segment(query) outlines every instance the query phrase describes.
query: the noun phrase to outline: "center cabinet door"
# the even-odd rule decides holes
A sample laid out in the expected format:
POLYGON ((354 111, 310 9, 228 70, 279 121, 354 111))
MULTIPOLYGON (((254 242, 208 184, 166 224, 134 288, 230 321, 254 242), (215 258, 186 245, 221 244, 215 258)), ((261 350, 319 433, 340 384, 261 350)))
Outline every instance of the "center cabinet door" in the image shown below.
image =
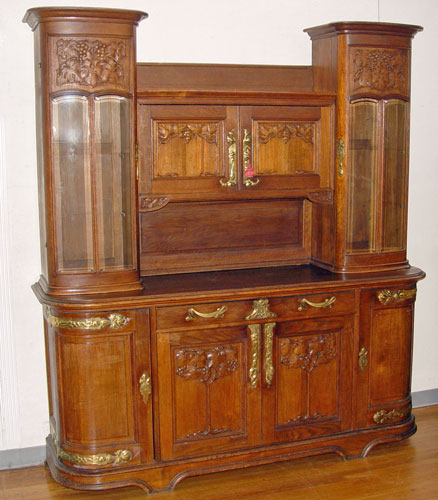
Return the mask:
POLYGON ((242 140, 242 148, 243 188, 249 190, 281 190, 329 187, 330 151, 332 112, 330 106, 242 106, 240 110, 240 121, 242 140))
POLYGON ((138 129, 140 161, 139 182, 139 192, 151 194, 175 194, 184 195, 208 193, 222 192, 226 189, 237 187, 237 177, 236 166, 237 162, 238 108, 234 106, 172 105, 139 105, 139 125, 138 129), (229 186, 223 186, 229 181, 229 186))
POLYGON ((275 326, 271 336, 265 326, 264 341, 264 368, 262 386, 263 442, 267 444, 305 439, 350 430, 352 423, 352 365, 353 317, 339 317, 337 318, 317 318, 298 321, 279 322, 275 326))
POLYGON ((251 358, 251 351, 256 348, 250 342, 259 342, 259 338, 255 339, 246 326, 226 328, 195 330, 187 330, 171 333, 157 332, 158 370, 158 395, 159 407, 158 416, 161 459, 165 460, 182 457, 208 455, 252 446, 260 443, 260 385, 250 378, 251 358))

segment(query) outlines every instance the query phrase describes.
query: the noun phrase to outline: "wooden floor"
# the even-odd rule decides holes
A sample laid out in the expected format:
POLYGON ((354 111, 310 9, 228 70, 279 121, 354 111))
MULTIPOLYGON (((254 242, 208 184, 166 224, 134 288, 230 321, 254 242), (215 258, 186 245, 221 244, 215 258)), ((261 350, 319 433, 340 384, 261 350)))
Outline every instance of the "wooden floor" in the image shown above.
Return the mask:
MULTIPOLYGON (((262 466, 186 479, 176 486, 174 492, 151 495, 152 500, 222 500, 226 499, 241 500, 258 500, 262 499, 277 500, 366 500, 438 500, 438 405, 415 410, 418 428, 417 434, 406 441, 382 445, 374 449, 367 458, 348 461, 344 461, 335 455, 327 455, 262 466)), ((129 488, 100 492, 82 492, 64 488, 55 483, 46 469, 42 466, 0 472, 0 500, 45 500, 49 499, 118 500, 145 500, 148 496, 139 488, 129 488)))

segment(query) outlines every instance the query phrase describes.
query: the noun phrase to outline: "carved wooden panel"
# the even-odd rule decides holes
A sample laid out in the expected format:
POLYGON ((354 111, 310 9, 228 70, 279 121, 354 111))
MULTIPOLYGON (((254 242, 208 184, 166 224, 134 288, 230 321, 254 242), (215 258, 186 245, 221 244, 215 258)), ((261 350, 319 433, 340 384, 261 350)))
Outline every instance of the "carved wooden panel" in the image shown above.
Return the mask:
POLYGON ((105 88, 119 90, 128 90, 130 85, 130 48, 129 41, 102 37, 97 38, 91 37, 71 37, 65 38, 51 37, 51 49, 53 54, 52 85, 53 89, 84 89, 88 91, 93 91, 105 88))
POLYGON ((350 93, 361 93, 374 92, 386 94, 390 93, 397 94, 408 95, 409 91, 409 78, 408 53, 406 50, 381 48, 352 48, 350 51, 350 93))
POLYGON ((315 151, 316 129, 315 123, 297 122, 292 122, 258 121, 255 125, 254 166, 257 175, 300 175, 304 174, 315 173, 315 151))
POLYGON ((185 379, 195 379, 208 385, 212 383, 216 380, 231 374, 238 369, 237 352, 235 347, 228 345, 226 346, 216 347, 208 349, 188 349, 177 351, 175 355, 176 367, 176 374, 185 379))
POLYGON ((220 122, 202 122, 182 121, 178 122, 164 121, 155 121, 153 126, 154 144, 154 161, 153 174, 154 178, 192 178, 212 176, 220 176, 222 167, 221 163, 222 133, 222 127, 220 122))
POLYGON ((311 372, 319 365, 329 362, 336 357, 337 353, 336 348, 336 340, 334 334, 324 334, 318 336, 282 339, 280 346, 281 357, 280 362, 284 365, 290 368, 299 368, 307 372, 311 372))

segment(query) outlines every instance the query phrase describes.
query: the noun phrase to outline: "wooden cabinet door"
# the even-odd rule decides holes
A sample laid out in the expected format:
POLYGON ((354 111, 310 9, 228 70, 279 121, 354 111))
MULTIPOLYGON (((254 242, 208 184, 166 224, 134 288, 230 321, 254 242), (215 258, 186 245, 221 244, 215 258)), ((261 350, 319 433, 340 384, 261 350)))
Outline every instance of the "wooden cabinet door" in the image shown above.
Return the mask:
POLYGON ((249 190, 275 190, 329 187, 329 180, 331 113, 330 107, 282 106, 247 106, 241 108, 240 116, 242 143, 242 149, 243 187, 249 190))
POLYGON ((352 368, 353 316, 332 318, 320 318, 276 323, 272 336, 265 326, 263 354, 262 391, 263 423, 263 440, 265 444, 298 440, 345 431, 351 429, 352 397, 352 368), (273 360, 270 368, 267 360, 273 360), (272 350, 268 345, 272 341, 272 350))
POLYGON ((185 194, 188 199, 191 194, 223 192, 237 187, 237 164, 238 108, 233 106, 173 105, 140 105, 138 134, 139 140, 139 191, 146 194, 177 195, 185 194))
POLYGON ((158 358, 157 363, 158 375, 155 382, 158 387, 158 397, 159 405, 158 414, 160 453, 161 459, 207 455, 255 445, 260 442, 260 383, 254 379, 254 370, 249 374, 250 368, 254 368, 251 363, 251 355, 259 352, 260 346, 259 334, 252 336, 245 326, 238 327, 198 330, 173 333, 158 333, 156 337, 158 358))
POLYGON ((361 292, 361 319, 358 361, 358 414, 357 418, 359 427, 368 427, 403 420, 409 416, 411 401, 410 392, 412 337, 413 329, 413 314, 415 295, 415 288, 409 287, 405 290, 393 289, 380 289, 361 292))

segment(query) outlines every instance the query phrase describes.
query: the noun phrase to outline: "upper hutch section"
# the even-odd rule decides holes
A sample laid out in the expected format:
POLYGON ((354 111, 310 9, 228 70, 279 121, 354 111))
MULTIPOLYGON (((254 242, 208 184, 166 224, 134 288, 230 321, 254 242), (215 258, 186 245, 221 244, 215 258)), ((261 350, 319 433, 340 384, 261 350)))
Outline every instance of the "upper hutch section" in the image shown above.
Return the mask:
POLYGON ((43 266, 42 287, 51 294, 64 294, 138 290, 141 276, 241 268, 312 264, 337 272, 361 272, 407 267, 406 246, 410 72, 410 42, 420 27, 379 23, 335 23, 306 30, 313 41, 313 66, 283 66, 164 64, 136 63, 135 56, 135 28, 146 15, 142 12, 108 9, 30 8, 24 19, 35 32, 35 49, 42 256, 43 266))

